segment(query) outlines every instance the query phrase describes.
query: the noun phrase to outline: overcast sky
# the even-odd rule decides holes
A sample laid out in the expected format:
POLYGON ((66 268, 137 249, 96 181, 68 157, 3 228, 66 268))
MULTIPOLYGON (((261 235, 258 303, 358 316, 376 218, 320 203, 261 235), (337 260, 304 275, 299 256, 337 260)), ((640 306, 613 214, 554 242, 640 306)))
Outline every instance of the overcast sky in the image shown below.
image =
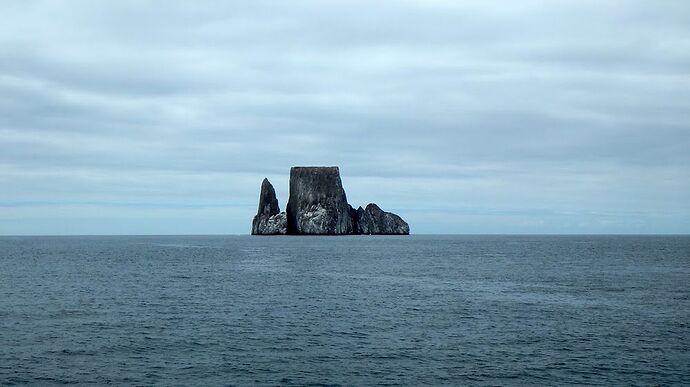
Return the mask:
POLYGON ((263 176, 273 181, 282 210, 287 202, 289 167, 296 165, 338 165, 351 205, 374 203, 407 219, 414 233, 690 233, 690 2, 686 1, 328 1, 26 1, 0 1, 0 234, 249 234, 263 176))

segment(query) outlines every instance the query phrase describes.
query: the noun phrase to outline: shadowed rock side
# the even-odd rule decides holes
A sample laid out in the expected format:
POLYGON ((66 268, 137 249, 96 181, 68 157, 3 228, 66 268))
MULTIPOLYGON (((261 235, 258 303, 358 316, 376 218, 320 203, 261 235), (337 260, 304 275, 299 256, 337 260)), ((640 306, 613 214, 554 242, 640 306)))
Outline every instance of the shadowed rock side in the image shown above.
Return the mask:
POLYGON ((381 210, 375 203, 369 203, 364 210, 360 206, 356 211, 356 223, 355 234, 384 234, 397 235, 401 234, 405 235, 409 234, 409 225, 399 216, 395 214, 381 210))
POLYGON ((354 230, 352 218, 340 177, 338 167, 292 167, 290 173, 290 196, 286 211, 288 228, 288 234, 352 234, 354 230))
POLYGON ((274 188, 270 182, 265 178, 262 183, 258 211, 252 222, 252 235, 266 235, 287 234, 287 218, 285 213, 280 213, 279 205, 276 196, 274 188))

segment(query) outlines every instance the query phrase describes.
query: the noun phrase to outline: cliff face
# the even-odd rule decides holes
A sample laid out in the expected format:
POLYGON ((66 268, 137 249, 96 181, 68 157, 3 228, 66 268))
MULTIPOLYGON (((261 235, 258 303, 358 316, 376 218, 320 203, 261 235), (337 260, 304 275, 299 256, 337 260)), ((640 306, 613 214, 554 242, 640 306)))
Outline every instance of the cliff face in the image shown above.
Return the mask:
POLYGON ((353 230, 353 223, 350 214, 345 192, 342 186, 338 167, 292 167, 290 174, 290 197, 287 207, 288 233, 293 234, 351 234, 353 230))
POLYGON ((370 203, 364 210, 361 206, 356 210, 348 204, 339 173, 339 167, 292 167, 290 173, 290 196, 286 211, 281 214, 273 186, 265 178, 262 184, 258 212, 253 221, 251 234, 260 235, 289 234, 306 235, 385 234, 405 235, 409 234, 409 226, 402 218, 395 214, 381 210, 376 204, 370 203))
POLYGON ((252 235, 264 235, 287 234, 287 219, 284 213, 280 213, 279 207, 274 188, 270 182, 265 178, 262 183, 258 211, 252 222, 252 235))

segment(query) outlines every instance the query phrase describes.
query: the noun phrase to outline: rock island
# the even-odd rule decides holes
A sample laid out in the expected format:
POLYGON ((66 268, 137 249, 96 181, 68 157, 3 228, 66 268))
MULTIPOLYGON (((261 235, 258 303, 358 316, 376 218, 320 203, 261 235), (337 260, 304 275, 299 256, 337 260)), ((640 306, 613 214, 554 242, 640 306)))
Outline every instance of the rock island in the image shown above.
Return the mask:
POLYGON ((252 222, 252 235, 337 235, 362 234, 409 235, 409 225, 398 215, 384 211, 373 203, 369 203, 365 208, 359 207, 355 209, 348 203, 341 180, 338 167, 292 167, 290 172, 289 191, 289 199, 285 213, 280 211, 274 188, 268 179, 264 179, 261 186, 258 211, 252 222))

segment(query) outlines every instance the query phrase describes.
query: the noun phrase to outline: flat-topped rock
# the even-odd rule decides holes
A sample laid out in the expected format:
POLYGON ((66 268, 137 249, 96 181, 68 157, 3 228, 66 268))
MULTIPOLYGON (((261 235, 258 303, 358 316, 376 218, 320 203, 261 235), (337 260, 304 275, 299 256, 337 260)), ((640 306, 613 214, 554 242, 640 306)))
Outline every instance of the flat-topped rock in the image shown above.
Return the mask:
POLYGON ((338 167, 292 167, 290 173, 290 196, 287 207, 288 233, 293 234, 325 234, 336 235, 353 233, 353 223, 344 189, 343 189, 338 167))

